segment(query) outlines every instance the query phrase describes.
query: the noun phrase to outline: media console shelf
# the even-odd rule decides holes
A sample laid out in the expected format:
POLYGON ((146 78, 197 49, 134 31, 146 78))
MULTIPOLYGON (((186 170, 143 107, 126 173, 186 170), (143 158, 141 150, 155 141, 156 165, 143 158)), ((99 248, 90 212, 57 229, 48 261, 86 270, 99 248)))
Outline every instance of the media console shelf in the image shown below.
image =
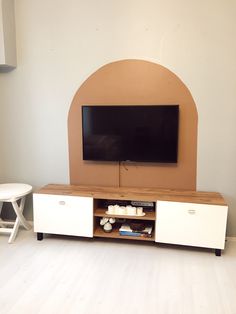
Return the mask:
POLYGON ((37 234, 38 240, 43 240, 43 233, 80 236, 83 237, 97 237, 146 241, 211 248, 215 250, 215 254, 219 256, 224 248, 228 207, 223 198, 219 193, 213 192, 203 192, 146 188, 125 188, 50 184, 33 193, 34 215, 34 230, 37 234), (134 220, 154 224, 154 230, 151 237, 144 237, 124 236, 119 234, 119 227, 115 226, 111 233, 104 232, 99 223, 102 217, 125 219, 127 221, 134 220), (154 206, 153 210, 145 211, 145 216, 139 216, 115 215, 107 214, 107 208, 104 204, 104 201, 116 202, 121 201, 132 201, 153 202, 154 206))
MULTIPOLYGON (((122 219, 122 220, 126 218, 127 222, 135 220, 142 222, 153 222, 154 225, 155 223, 155 212, 154 210, 150 212, 145 212, 145 216, 141 216, 123 215, 108 214, 106 213, 107 209, 106 207, 98 207, 97 204, 99 204, 99 200, 95 198, 94 203, 94 215, 95 219, 94 228, 94 237, 118 238, 121 239, 142 240, 145 241, 155 241, 154 232, 151 237, 135 237, 120 235, 119 233, 119 229, 120 225, 118 223, 118 227, 113 228, 111 233, 105 233, 99 224, 100 218, 105 217, 109 218, 122 219)), ((130 200, 125 200, 128 201, 130 200)))

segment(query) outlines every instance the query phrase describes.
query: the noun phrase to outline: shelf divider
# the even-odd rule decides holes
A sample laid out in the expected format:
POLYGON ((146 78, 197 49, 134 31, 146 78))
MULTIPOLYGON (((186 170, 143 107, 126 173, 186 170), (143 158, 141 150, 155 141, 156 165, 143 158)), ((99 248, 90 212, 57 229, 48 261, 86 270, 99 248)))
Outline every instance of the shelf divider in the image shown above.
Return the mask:
POLYGON ((155 211, 151 212, 145 212, 145 214, 144 216, 140 216, 122 215, 116 215, 106 214, 106 209, 104 208, 96 208, 94 211, 94 216, 97 217, 109 217, 118 218, 133 219, 144 220, 148 220, 155 221, 155 211))

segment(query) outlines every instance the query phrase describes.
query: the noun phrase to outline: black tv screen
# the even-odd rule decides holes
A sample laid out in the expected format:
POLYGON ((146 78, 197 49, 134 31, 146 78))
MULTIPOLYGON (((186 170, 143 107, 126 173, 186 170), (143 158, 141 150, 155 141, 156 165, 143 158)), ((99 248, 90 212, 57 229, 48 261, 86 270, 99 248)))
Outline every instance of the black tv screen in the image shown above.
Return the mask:
POLYGON ((178 155, 178 139, 179 105, 173 105, 105 105, 86 105, 82 107, 82 125, 83 147, 83 160, 102 161, 123 161, 146 162, 171 163, 176 163, 178 155))

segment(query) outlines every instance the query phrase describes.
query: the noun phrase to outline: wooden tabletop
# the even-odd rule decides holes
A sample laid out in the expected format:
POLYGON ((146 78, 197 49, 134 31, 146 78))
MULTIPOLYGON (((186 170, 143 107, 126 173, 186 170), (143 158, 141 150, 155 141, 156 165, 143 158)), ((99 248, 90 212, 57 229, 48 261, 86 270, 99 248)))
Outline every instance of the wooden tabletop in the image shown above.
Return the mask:
POLYGON ((21 183, 6 183, 4 184, 0 184, 0 201, 4 201, 9 202, 14 201, 28 194, 32 191, 32 186, 27 184, 21 183))
POLYGON ((83 196, 92 197, 96 199, 126 200, 146 201, 155 202, 158 200, 184 202, 207 204, 222 205, 227 205, 224 199, 220 193, 216 192, 191 191, 189 190, 175 190, 152 188, 126 187, 114 187, 96 186, 74 185, 49 184, 34 192, 40 194, 66 195, 71 196, 83 196))

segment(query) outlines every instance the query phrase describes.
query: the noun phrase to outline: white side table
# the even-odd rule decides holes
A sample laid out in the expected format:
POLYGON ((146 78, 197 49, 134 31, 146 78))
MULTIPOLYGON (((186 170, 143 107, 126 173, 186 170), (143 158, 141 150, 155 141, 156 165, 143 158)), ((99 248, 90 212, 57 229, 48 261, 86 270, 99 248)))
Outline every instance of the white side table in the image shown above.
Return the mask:
POLYGON ((1 213, 3 202, 8 202, 12 203, 13 208, 16 214, 16 218, 15 222, 2 220, 0 217, 0 233, 10 233, 10 237, 8 243, 12 243, 16 236, 20 225, 23 225, 27 230, 31 229, 31 225, 24 219, 23 212, 25 203, 25 199, 27 194, 31 193, 33 187, 27 184, 15 183, 9 183, 5 184, 0 184, 0 215, 1 217, 1 213), (20 200, 18 205, 17 200, 20 200))

